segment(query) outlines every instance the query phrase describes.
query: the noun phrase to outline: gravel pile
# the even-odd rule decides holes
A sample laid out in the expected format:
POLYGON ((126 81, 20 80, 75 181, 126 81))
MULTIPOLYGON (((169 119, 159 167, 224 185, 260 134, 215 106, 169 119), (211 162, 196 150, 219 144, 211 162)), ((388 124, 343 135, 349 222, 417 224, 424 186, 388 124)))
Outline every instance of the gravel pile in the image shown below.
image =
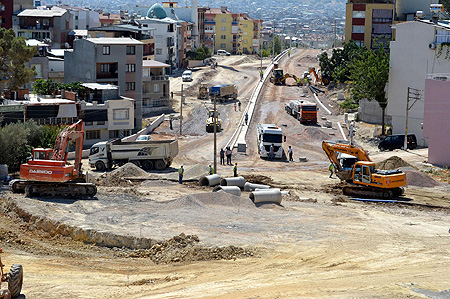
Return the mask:
MULTIPOLYGON (((209 169, 208 165, 202 164, 195 164, 197 165, 189 166, 184 165, 184 170, 183 181, 197 181, 202 177, 209 174, 209 169)), ((178 172, 174 172, 167 175, 166 177, 169 181, 170 180, 178 181, 178 172)))
POLYGON ((399 169, 403 171, 406 175, 406 179, 407 183, 408 186, 425 187, 433 187, 441 185, 442 184, 436 181, 425 173, 418 171, 411 167, 400 167, 399 169))
POLYGON ((397 169, 401 167, 408 167, 415 168, 410 164, 405 161, 401 158, 397 156, 393 156, 389 158, 378 163, 376 163, 376 168, 382 170, 390 170, 397 169))
POLYGON ((248 208, 253 210, 257 209, 250 199, 246 197, 241 197, 230 194, 223 191, 215 192, 202 193, 187 195, 181 198, 170 201, 165 202, 160 204, 164 204, 165 208, 180 208, 182 207, 187 209, 204 207, 213 205, 229 207, 238 206, 242 209, 248 208))
POLYGON ((107 174, 102 175, 97 179, 96 184, 100 186, 106 186, 108 180, 108 186, 127 186, 131 184, 127 181, 122 179, 125 177, 144 177, 148 176, 148 173, 134 164, 132 163, 128 163, 124 165, 107 174))
POLYGON ((253 251, 234 246, 218 247, 207 247, 199 246, 198 244, 200 240, 197 235, 186 235, 182 232, 181 234, 163 242, 158 242, 149 249, 129 250, 116 249, 117 251, 116 255, 120 257, 149 258, 157 264, 167 264, 183 262, 214 260, 229 260, 238 258, 242 258, 254 256, 253 251))
POLYGON ((321 141, 330 139, 330 135, 322 131, 320 127, 316 127, 308 126, 300 133, 298 135, 302 140, 307 141, 313 141, 317 140, 321 141))

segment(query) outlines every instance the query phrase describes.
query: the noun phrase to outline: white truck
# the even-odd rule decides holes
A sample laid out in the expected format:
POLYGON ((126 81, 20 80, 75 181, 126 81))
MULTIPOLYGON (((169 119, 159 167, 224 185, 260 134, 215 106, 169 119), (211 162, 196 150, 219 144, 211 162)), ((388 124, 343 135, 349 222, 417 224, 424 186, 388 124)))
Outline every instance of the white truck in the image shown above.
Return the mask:
POLYGON ((120 166, 125 164, 131 162, 146 170, 156 169, 157 170, 162 170, 168 167, 178 153, 178 140, 159 140, 124 142, 120 139, 114 139, 109 141, 96 143, 90 148, 89 161, 90 167, 100 171, 105 171, 106 169, 110 169, 114 166, 120 166))
POLYGON ((262 158, 269 157, 270 147, 273 143, 274 151, 274 158, 282 158, 284 152, 282 146, 282 141, 283 137, 281 128, 278 127, 274 124, 257 124, 258 140, 258 152, 262 158))

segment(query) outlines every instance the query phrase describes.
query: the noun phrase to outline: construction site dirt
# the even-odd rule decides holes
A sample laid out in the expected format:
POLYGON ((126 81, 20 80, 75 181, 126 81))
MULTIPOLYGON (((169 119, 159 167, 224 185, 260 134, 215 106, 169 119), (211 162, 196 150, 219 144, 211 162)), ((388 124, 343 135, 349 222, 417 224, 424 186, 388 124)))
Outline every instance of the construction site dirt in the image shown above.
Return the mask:
MULTIPOLYGON (((328 160, 321 147, 321 141, 343 139, 337 123, 343 121, 343 116, 320 109, 318 126, 304 126, 283 110, 289 100, 302 98, 304 90, 288 78, 286 86, 274 86, 267 79, 249 127, 246 153, 233 152, 232 162, 238 162, 238 172, 249 182, 268 185, 289 192, 280 204, 255 205, 249 198, 249 192, 243 191, 240 197, 199 186, 195 179, 208 173, 208 164, 213 162, 213 134, 204 132, 209 102, 196 99, 195 87, 187 88, 189 94, 183 107, 183 136, 179 136, 179 121, 174 121, 173 131, 165 121, 154 133, 155 139, 167 136, 180 138, 180 152, 169 169, 161 172, 145 172, 128 164, 106 175, 90 170, 87 161, 83 162, 85 168, 97 183, 99 192, 94 199, 32 198, 10 193, 4 185, 1 190, 0 238, 6 260, 22 264, 24 268, 23 298, 300 298, 424 298, 424 293, 437 295, 450 288, 447 276, 450 260, 448 252, 450 197, 450 184, 436 182, 424 172, 427 150, 380 152, 373 146, 368 146, 371 158, 381 165, 404 167, 413 174, 401 201, 415 204, 359 202, 343 195, 337 177, 329 178, 328 160), (256 128, 257 123, 273 123, 281 127, 286 138, 285 151, 290 144, 294 152, 294 161, 261 159, 257 151, 256 128), (189 182, 178 184, 177 168, 183 163, 189 182), (324 121, 332 121, 332 128, 325 127, 324 121), (307 161, 300 162, 299 157, 306 157, 307 161)), ((201 78, 209 84, 232 83, 238 86, 241 111, 235 111, 233 100, 218 106, 224 129, 218 135, 218 149, 224 146, 232 135, 258 81, 260 62, 255 56, 218 57, 218 67, 212 71, 209 67, 195 69, 193 85, 201 78)), ((278 65, 290 74, 301 75, 310 64, 317 68, 317 50, 296 49, 278 65)), ((217 171, 222 177, 233 176, 232 166, 218 165, 217 171)), ((181 89, 181 78, 171 78, 171 87, 181 89)), ((327 94, 319 96, 328 109, 333 110, 327 100, 327 94)), ((357 134, 357 141, 366 148, 366 140, 357 134)), ((174 107, 178 111, 180 95, 176 93, 174 107)), ((310 101, 315 101, 310 92, 304 96, 310 101)), ((269 60, 264 58, 263 65, 267 67, 269 60)))

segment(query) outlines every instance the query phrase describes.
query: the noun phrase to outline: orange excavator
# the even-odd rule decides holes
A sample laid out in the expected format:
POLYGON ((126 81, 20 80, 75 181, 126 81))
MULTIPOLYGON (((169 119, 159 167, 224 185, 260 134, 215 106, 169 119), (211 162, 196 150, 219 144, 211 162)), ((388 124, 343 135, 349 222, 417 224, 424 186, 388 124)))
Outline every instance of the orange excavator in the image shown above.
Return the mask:
POLYGON ((20 179, 10 181, 10 190, 15 193, 24 193, 28 196, 43 196, 66 197, 87 196, 92 197, 97 193, 97 189, 95 185, 87 182, 81 170, 82 149, 84 137, 84 124, 81 120, 65 128, 58 135, 53 149, 37 148, 33 149, 33 156, 28 162, 21 165, 20 170, 20 179), (72 166, 67 163, 69 143, 75 141, 75 160, 72 166))
POLYGON ((355 145, 326 141, 322 141, 322 147, 330 161, 335 167, 336 175, 343 181, 350 183, 343 187, 343 194, 351 196, 359 196, 367 198, 378 198, 389 199, 393 197, 402 195, 404 191, 403 188, 406 184, 406 174, 399 170, 380 170, 376 169, 376 164, 372 162, 367 152, 361 147, 355 145), (344 153, 356 157, 358 161, 356 161, 350 170, 345 170, 339 160, 336 153, 344 153))
POLYGON ((316 72, 314 67, 311 67, 308 73, 306 74, 311 74, 311 73, 315 76, 316 84, 319 83, 323 84, 325 86, 329 85, 331 80, 329 79, 331 78, 323 74, 320 77, 316 72))

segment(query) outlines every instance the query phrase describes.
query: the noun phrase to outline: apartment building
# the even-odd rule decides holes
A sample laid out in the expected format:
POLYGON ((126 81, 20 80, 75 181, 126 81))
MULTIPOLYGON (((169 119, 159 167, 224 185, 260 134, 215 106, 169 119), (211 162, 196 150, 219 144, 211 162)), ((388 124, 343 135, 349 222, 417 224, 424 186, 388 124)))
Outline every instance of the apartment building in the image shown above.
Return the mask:
POLYGON ((243 54, 255 54, 259 53, 260 49, 260 41, 261 43, 260 34, 262 20, 258 20, 250 18, 247 13, 240 14, 240 23, 239 25, 242 31, 242 39, 241 37, 242 42, 241 46, 243 54))
POLYGON ((385 43, 392 40, 393 34, 391 26, 395 23, 401 21, 413 20, 417 11, 422 11, 428 19, 431 16, 430 11, 430 4, 438 3, 438 0, 349 0, 347 1, 346 9, 345 41, 354 40, 358 45, 370 48, 376 47, 379 42, 385 43))
POLYGON ((148 24, 141 24, 135 21, 133 22, 129 22, 129 24, 122 24, 114 25, 103 27, 96 27, 88 29, 88 34, 93 38, 104 38, 102 37, 112 38, 127 37, 135 39, 143 43, 143 60, 155 60, 155 28, 150 28, 148 24))
POLYGON ((13 16, 17 13, 25 9, 33 9, 34 0, 10 0, 8 1, 1 1, 0 4, 0 27, 6 28, 7 29, 11 29, 13 25, 13 16))
MULTIPOLYGON (((445 58, 448 46, 443 46, 442 52, 440 49, 442 44, 450 42, 450 25, 446 22, 438 22, 434 23, 427 20, 417 20, 395 24, 396 34, 396 39, 390 43, 390 64, 388 88, 388 104, 386 113, 392 117, 393 134, 404 134, 406 123, 406 107, 408 92, 408 87, 424 91, 427 74, 432 74, 447 73, 450 68, 450 60, 445 58)), ((416 135, 419 146, 428 146, 428 142, 424 137, 422 128, 424 124, 424 102, 423 97, 412 105, 411 100, 408 121, 408 132, 416 135)))
POLYGON ((66 44, 69 40, 69 33, 73 28, 73 19, 71 14, 66 10, 52 10, 30 9, 26 9, 13 17, 13 28, 17 36, 22 36, 27 39, 34 39, 48 43, 54 48, 65 48, 66 44))
MULTIPOLYGON (((100 26, 99 12, 86 8, 73 7, 68 5, 61 5, 59 6, 52 6, 50 10, 66 10, 70 12, 72 16, 73 22, 73 29, 78 30, 86 30, 92 27, 96 27, 100 26)), ((39 7, 40 10, 44 7, 39 7)))
POLYGON ((166 69, 170 67, 169 65, 153 60, 143 60, 143 79, 142 98, 143 114, 147 113, 164 110, 171 108, 170 93, 170 83, 168 75, 166 75, 166 69))
MULTIPOLYGON (((39 51, 35 56, 30 59, 30 61, 25 63, 25 66, 30 68, 34 66, 36 73, 34 79, 50 79, 54 82, 63 83, 64 81, 64 58, 63 49, 51 49, 51 46, 45 43, 35 40, 31 39, 26 41, 27 46, 32 46, 39 47, 39 51), (62 52, 62 58, 61 55, 61 54, 57 52, 62 52)), ((27 84, 27 88, 32 89, 32 82, 27 84)))
POLYGON ((106 83, 118 86, 121 95, 135 100, 135 120, 134 129, 139 130, 142 126, 142 71, 143 49, 143 43, 137 40, 130 38, 108 38, 91 38, 75 40, 74 43, 73 51, 66 51, 64 58, 65 62, 64 67, 65 76, 64 81, 67 83, 79 81, 85 83, 106 83))

